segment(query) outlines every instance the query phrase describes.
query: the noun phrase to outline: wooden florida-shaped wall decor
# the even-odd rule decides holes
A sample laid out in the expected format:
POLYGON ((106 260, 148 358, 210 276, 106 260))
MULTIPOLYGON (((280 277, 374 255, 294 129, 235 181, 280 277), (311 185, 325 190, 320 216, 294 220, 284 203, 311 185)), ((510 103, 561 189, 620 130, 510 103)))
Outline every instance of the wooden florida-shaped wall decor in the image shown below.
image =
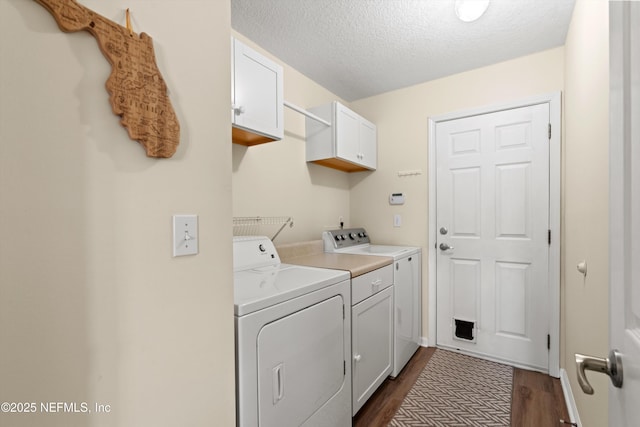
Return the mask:
POLYGON ((178 120, 167 94, 167 87, 156 64, 152 38, 143 32, 139 35, 124 27, 79 4, 74 0, 35 0, 51 13, 62 31, 67 32, 87 31, 95 37, 100 49, 111 65, 111 73, 106 84, 113 113, 121 117, 121 124, 126 128, 131 139, 138 141, 145 149, 148 157, 168 158, 174 154, 179 143, 180 129, 178 120))

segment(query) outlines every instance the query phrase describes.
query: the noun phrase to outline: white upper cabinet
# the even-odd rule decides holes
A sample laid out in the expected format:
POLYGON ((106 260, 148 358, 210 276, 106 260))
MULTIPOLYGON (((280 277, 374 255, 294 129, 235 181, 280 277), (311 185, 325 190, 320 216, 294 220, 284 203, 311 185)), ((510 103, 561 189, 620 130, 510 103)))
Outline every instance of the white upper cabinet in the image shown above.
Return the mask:
POLYGON ((281 66, 255 51, 236 39, 232 38, 232 74, 232 136, 233 142, 245 145, 254 145, 282 139, 284 133, 283 118, 283 70, 281 66))
POLYGON ((361 116, 336 101, 329 104, 313 108, 308 111, 331 123, 330 127, 310 118, 306 118, 306 161, 312 162, 336 169, 349 172, 368 170, 375 170, 377 166, 377 141, 376 126, 361 116))

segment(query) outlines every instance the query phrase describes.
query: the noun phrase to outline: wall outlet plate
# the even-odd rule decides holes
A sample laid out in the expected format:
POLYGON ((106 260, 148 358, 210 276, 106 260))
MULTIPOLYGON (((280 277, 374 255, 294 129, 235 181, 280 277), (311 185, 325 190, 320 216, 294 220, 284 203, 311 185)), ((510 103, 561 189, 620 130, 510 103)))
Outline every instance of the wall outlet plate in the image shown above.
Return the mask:
POLYGON ((189 255, 194 255, 198 253, 198 215, 173 215, 173 257, 189 255))

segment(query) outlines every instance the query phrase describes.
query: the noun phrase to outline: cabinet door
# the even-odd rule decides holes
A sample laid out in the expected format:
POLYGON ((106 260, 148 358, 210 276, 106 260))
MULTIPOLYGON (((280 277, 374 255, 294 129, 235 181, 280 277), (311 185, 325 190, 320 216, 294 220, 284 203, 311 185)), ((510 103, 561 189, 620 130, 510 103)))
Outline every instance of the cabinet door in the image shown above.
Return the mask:
POLYGON ((361 117, 359 133, 359 156, 360 154, 359 162, 361 164, 369 169, 377 169, 377 133, 376 126, 372 123, 362 118, 361 117))
POLYGON ((420 256, 415 254, 396 261, 394 274, 395 334, 394 357, 394 368, 392 376, 396 377, 417 349, 420 336, 421 304, 421 273, 420 256))
POLYGON ((360 163, 359 156, 359 134, 360 118, 357 114, 341 104, 335 103, 335 138, 336 156, 345 160, 356 163, 360 163))
POLYGON ((234 125, 260 134, 269 136, 275 139, 283 139, 283 72, 282 67, 238 41, 233 39, 233 67, 232 94, 234 110, 232 116, 234 125))
POLYGON ((352 346, 353 360, 352 364, 353 414, 355 415, 358 411, 392 371, 393 359, 393 285, 352 307, 352 346))

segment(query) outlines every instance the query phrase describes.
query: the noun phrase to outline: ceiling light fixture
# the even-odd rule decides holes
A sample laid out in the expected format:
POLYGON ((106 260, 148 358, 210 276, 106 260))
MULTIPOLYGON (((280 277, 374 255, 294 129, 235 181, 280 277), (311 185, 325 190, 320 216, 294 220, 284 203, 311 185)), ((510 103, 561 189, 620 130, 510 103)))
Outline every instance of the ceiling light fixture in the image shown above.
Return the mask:
POLYGON ((490 0, 455 0, 455 13, 459 19, 465 22, 472 22, 478 19, 485 13, 488 8, 490 0))

